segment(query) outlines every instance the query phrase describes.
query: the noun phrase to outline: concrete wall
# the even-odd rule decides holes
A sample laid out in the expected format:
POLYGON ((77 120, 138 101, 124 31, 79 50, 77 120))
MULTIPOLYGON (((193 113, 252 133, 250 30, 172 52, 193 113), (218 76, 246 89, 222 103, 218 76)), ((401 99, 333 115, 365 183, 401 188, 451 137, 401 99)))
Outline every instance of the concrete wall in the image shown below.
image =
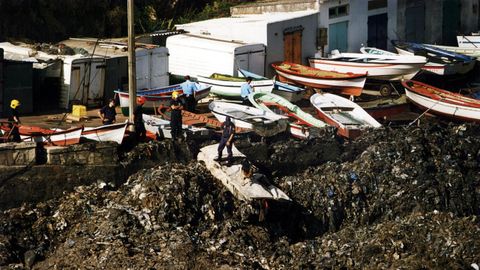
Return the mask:
POLYGON ((249 14, 259 14, 275 12, 288 12, 306 10, 318 10, 318 1, 314 0, 285 0, 281 1, 260 2, 251 4, 241 5, 230 8, 230 15, 235 16, 249 14))
POLYGON ((302 54, 303 64, 307 64, 307 58, 314 56, 317 50, 316 42, 317 30, 316 25, 318 25, 318 14, 314 14, 312 15, 286 21, 271 23, 267 25, 267 37, 266 76, 268 77, 272 77, 276 74, 271 65, 272 63, 284 60, 284 49, 283 32, 286 28, 299 26, 303 26, 302 39, 302 54))
POLYGON ((65 147, 55 146, 46 147, 47 157, 47 164, 50 165, 100 165, 98 164, 107 165, 115 165, 118 161, 118 157, 117 150, 118 144, 114 142, 105 142, 101 143, 92 143, 73 145, 65 147))

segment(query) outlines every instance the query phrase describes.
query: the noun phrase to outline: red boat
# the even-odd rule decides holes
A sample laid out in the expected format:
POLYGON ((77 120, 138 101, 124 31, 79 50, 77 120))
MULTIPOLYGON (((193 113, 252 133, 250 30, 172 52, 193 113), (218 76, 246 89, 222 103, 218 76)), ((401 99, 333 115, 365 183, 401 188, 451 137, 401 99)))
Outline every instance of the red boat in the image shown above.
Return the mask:
MULTIPOLYGON (((47 145, 62 146, 77 144, 80 142, 80 138, 84 127, 78 127, 72 128, 65 130, 58 130, 48 129, 32 126, 18 125, 19 131, 22 141, 26 141, 41 142, 47 145)), ((4 132, 8 132, 11 130, 6 126, 2 126, 0 127, 4 132)))

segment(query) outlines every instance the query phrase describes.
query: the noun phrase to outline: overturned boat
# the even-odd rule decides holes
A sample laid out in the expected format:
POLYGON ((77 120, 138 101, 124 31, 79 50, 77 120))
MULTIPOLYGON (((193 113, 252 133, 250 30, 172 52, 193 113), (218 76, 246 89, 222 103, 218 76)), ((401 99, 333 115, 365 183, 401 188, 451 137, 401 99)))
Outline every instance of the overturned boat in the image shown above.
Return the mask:
POLYGON ((217 155, 218 144, 203 147, 198 154, 197 159, 204 162, 207 168, 215 178, 221 181, 224 186, 238 199, 244 201, 252 201, 258 199, 283 200, 287 201, 291 200, 283 191, 273 185, 258 181, 254 177, 250 178, 245 177, 242 171, 241 161, 245 159, 245 157, 234 145, 232 148, 234 164, 229 166, 224 165, 220 162, 214 161, 214 159, 217 155))
POLYGON ((274 113, 265 111, 257 108, 231 103, 214 101, 209 104, 209 108, 215 116, 220 122, 225 122, 227 115, 231 118, 236 127, 238 127, 252 130, 259 135, 266 137, 273 136, 279 133, 283 132, 287 129, 288 121, 287 117, 278 115, 274 113))

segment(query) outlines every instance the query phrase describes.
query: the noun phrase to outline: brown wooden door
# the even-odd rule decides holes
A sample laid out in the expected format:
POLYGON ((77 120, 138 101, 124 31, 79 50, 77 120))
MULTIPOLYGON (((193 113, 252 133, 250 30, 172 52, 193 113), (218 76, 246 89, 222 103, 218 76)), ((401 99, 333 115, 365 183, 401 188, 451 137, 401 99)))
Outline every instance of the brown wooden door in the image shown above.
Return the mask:
POLYGON ((298 31, 290 32, 284 34, 284 61, 302 64, 302 31, 300 30, 298 31))

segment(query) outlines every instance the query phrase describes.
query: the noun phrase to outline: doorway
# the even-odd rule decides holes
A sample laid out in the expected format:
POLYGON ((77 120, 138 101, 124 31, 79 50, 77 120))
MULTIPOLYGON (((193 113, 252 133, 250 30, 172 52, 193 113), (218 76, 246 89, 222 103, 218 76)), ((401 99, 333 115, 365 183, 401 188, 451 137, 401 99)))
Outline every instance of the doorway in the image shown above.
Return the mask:
POLYGON ((302 37, 303 27, 300 27, 292 29, 286 29, 284 32, 284 61, 293 63, 302 64, 302 37))
POLYGON ((387 50, 388 35, 387 34, 388 20, 387 13, 376 15, 368 16, 368 38, 367 43, 369 47, 375 47, 380 49, 387 50))
POLYGON ((348 21, 343 21, 345 22, 341 22, 332 24, 329 25, 328 43, 328 47, 330 51, 337 49, 341 52, 347 52, 348 50, 348 21))

